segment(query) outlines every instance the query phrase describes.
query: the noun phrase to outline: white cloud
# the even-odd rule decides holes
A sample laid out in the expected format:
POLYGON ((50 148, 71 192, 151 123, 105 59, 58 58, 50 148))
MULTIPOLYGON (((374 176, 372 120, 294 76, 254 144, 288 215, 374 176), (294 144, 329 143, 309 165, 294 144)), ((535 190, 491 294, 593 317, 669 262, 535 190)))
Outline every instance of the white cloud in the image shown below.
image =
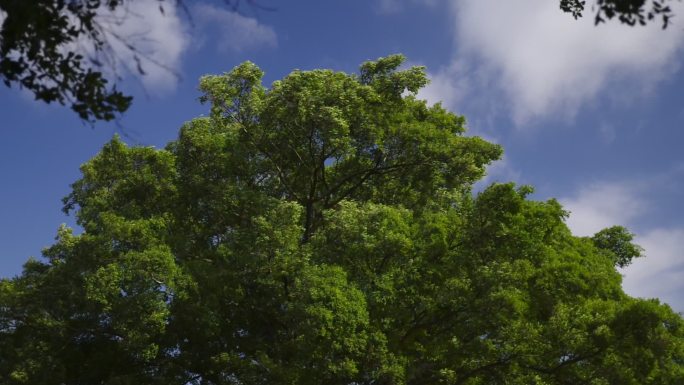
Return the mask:
POLYGON ((627 182, 602 182, 588 185, 580 189, 574 197, 559 199, 565 209, 571 213, 567 221, 569 227, 576 236, 590 236, 604 228, 616 225, 627 225, 634 219, 645 212, 648 207, 647 203, 639 196, 640 190, 637 185, 627 182))
POLYGON ((216 36, 212 36, 211 40, 216 42, 217 47, 221 52, 233 51, 237 52, 261 46, 272 47, 277 46, 277 36, 272 27, 261 24, 256 19, 247 17, 235 12, 208 4, 199 4, 193 8, 194 13, 200 21, 201 20, 205 27, 211 26, 216 27, 218 32, 216 36))
MULTIPOLYGON (((79 52, 91 60, 96 70, 102 72, 109 78, 124 78, 130 75, 141 75, 141 69, 145 76, 140 76, 140 80, 147 90, 157 93, 173 90, 178 83, 182 55, 189 44, 190 38, 188 29, 180 16, 176 7, 172 5, 165 6, 162 13, 159 0, 140 0, 133 2, 125 2, 112 11, 104 6, 98 10, 94 20, 101 39, 105 42, 104 50, 96 50, 91 39, 83 35, 76 41, 61 47, 65 51, 79 52)), ((6 16, 0 10, 0 27, 6 16)), ((80 23, 74 19, 75 24, 80 23)))
MULTIPOLYGON (((538 118, 555 117, 572 118, 581 107, 592 101, 610 86, 625 87, 638 95, 668 76, 677 68, 679 62, 676 57, 684 45, 684 27, 674 23, 664 32, 656 22, 646 27, 627 27, 615 22, 595 26, 589 10, 587 17, 577 20, 559 10, 557 1, 541 0, 502 1, 498 0, 453 0, 451 4, 455 28, 456 62, 469 63, 471 69, 485 70, 491 79, 496 79, 516 122, 522 124, 538 118)), ((672 3, 678 13, 684 13, 684 3, 672 3)))
MULTIPOLYGON (((76 50, 102 64, 96 69, 105 73, 110 78, 124 78, 130 75, 139 75, 141 69, 144 75, 139 77, 146 90, 155 93, 161 93, 174 90, 180 78, 182 56, 190 45, 192 31, 183 18, 182 11, 171 3, 161 3, 157 0, 140 0, 132 2, 125 2, 112 12, 105 7, 98 11, 96 22, 102 27, 104 40, 109 44, 109 49, 103 52, 98 52, 94 49, 90 40, 84 38, 64 48, 66 50, 76 50), (161 13, 160 6, 164 6, 161 13)), ((239 51, 258 46, 277 46, 277 37, 272 28, 259 23, 256 19, 243 16, 227 8, 201 3, 192 8, 192 16, 199 20, 198 28, 215 27, 217 33, 212 35, 211 39, 220 51, 239 51)), ((0 23, 4 16, 0 14, 0 23)))
MULTIPOLYGON (((564 207, 572 212, 566 223, 576 236, 590 236, 602 229, 614 225, 624 225, 629 228, 643 221, 647 213, 651 214, 654 203, 650 202, 652 191, 647 186, 664 184, 664 180, 678 176, 680 171, 676 169, 666 174, 658 175, 646 181, 636 182, 629 181, 596 183, 580 189, 574 196, 559 199, 564 207)), ((674 227, 648 229, 637 234, 634 241, 644 248, 646 257, 634 260, 632 264, 623 270, 623 287, 628 294, 638 297, 657 298, 669 304, 677 311, 684 311, 684 253, 684 228, 674 227)))
POLYGON ((138 64, 145 74, 141 80, 148 90, 159 92, 172 91, 175 87, 179 79, 177 74, 180 70, 182 56, 190 41, 189 31, 175 7, 171 6, 164 7, 164 13, 160 12, 160 3, 156 0, 142 0, 133 2, 126 2, 113 12, 104 9, 97 15, 97 20, 103 27, 105 31, 105 37, 112 49, 111 55, 103 58, 118 76, 123 73, 138 74, 138 64), (135 47, 136 52, 130 50, 131 46, 135 47))
POLYGON ((462 76, 464 72, 461 63, 455 61, 449 66, 443 68, 435 73, 427 73, 430 83, 425 87, 419 90, 416 97, 426 100, 430 104, 442 103, 445 108, 452 110, 462 99, 468 91, 469 84, 467 76, 462 76))
POLYGON ((658 298, 672 306, 675 310, 680 312, 684 311, 684 256, 682 252, 684 248, 684 229, 680 228, 673 229, 656 229, 638 237, 634 240, 646 250, 646 257, 636 259, 631 265, 624 269, 623 287, 628 294, 639 297, 652 298, 658 298))

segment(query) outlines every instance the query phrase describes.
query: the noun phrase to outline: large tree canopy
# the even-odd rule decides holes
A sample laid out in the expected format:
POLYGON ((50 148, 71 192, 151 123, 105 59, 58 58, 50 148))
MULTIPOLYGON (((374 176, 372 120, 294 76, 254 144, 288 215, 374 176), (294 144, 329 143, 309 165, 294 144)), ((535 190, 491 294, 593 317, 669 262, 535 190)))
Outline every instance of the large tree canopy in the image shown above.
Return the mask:
POLYGON ((127 146, 116 137, 82 168, 82 175, 64 201, 66 212, 74 212, 84 231, 79 235, 62 226, 55 244, 44 251, 44 260, 27 261, 22 276, 0 281, 0 382, 7 385, 156 384, 164 385, 285 384, 684 384, 683 322, 680 316, 658 301, 629 298, 621 289, 621 277, 616 269, 642 253, 623 227, 610 228, 592 238, 573 237, 563 221, 567 214, 555 200, 540 202, 526 199, 532 188, 498 183, 473 196, 470 186, 484 175, 485 166, 502 155, 499 146, 466 135, 464 118, 415 98, 414 93, 428 82, 422 67, 400 71, 401 55, 364 63, 358 76, 326 70, 296 71, 266 89, 261 83, 262 71, 248 62, 223 75, 203 77, 200 87, 212 113, 184 124, 178 139, 163 149, 127 146))

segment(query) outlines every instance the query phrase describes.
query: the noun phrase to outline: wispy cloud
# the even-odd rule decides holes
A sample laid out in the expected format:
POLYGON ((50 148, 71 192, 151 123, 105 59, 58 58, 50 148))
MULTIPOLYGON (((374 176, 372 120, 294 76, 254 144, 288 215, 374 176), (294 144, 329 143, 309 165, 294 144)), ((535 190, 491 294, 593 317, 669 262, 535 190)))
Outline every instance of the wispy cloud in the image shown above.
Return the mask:
MULTIPOLYGON (((190 42, 190 35, 187 27, 175 7, 169 6, 164 8, 164 12, 160 12, 160 3, 156 0, 141 0, 133 2, 127 2, 118 7, 113 13, 104 9, 97 15, 97 20, 104 30, 104 37, 111 46, 112 50, 109 56, 105 57, 106 63, 117 75, 136 74, 145 73, 140 78, 147 90, 156 93, 172 91, 178 83, 182 57, 190 42), (135 46, 135 50, 130 49, 135 46)), ((89 50, 86 44, 84 49, 89 50)))
POLYGON ((616 225, 627 225, 644 213, 649 205, 640 195, 640 188, 636 183, 622 181, 620 182, 603 182, 591 184, 580 189, 573 196, 560 198, 561 204, 572 213, 566 222, 575 235, 584 236, 590 236, 604 228, 616 225))
POLYGON ((211 35, 211 41, 215 42, 217 50, 224 52, 238 52, 250 49, 264 47, 273 47, 277 46, 277 35, 272 27, 262 24, 256 19, 245 16, 222 7, 218 7, 205 3, 201 3, 193 8, 193 13, 201 22, 203 29, 208 30, 211 35))
MULTIPOLYGON (((124 2, 112 11, 106 6, 97 9, 94 21, 100 40, 105 43, 102 50, 96 49, 93 40, 82 34, 76 41, 63 45, 61 50, 78 52, 88 58, 95 70, 105 73, 106 77, 122 79, 137 75, 148 92, 157 93, 172 91, 178 83, 182 56, 190 41, 190 35, 186 24, 175 6, 171 5, 162 8, 158 0, 141 0, 133 2, 124 2)), ((7 15, 0 11, 0 28, 7 15)), ((81 23, 72 16, 75 24, 81 23)))
MULTIPOLYGON (((595 183, 580 189, 570 196, 559 199, 566 209, 572 212, 566 222, 575 235, 589 236, 604 228, 614 225, 623 225, 631 228, 637 226, 656 211, 658 197, 654 196, 652 187, 656 185, 661 187, 680 176, 681 170, 675 169, 669 172, 639 181, 633 180, 595 183)), ((669 304, 677 311, 684 311, 684 259, 684 228, 675 226, 667 228, 663 227, 643 228, 638 230, 634 241, 644 248, 646 257, 636 259, 632 264, 623 270, 623 286, 626 292, 632 296, 650 298, 658 298, 669 304)))
POLYGON ((489 186, 494 183, 501 183, 514 182, 520 184, 525 184, 521 182, 522 175, 519 170, 515 169, 511 164, 507 156, 504 155, 500 160, 496 161, 488 167, 487 167, 485 176, 475 183, 472 188, 474 193, 478 193, 485 190, 489 186))
MULTIPOLYGON (((406 0, 377 0, 377 9, 379 13, 384 14, 388 14, 395 13, 399 12, 403 10, 407 2, 406 0)), ((434 6, 441 0, 412 0, 409 2, 430 6, 434 6)))
POLYGON ((417 98, 426 100, 430 104, 442 103, 445 108, 454 110, 469 91, 470 84, 469 80, 466 76, 462 76, 464 72, 462 63, 455 61, 448 66, 442 68, 435 72, 428 72, 428 76, 430 83, 425 87, 418 91, 417 98))
POLYGON ((628 294, 639 297, 652 298, 659 298, 673 307, 676 311, 684 312, 684 262, 684 228, 675 228, 673 229, 655 229, 637 237, 636 241, 646 250, 646 258, 636 259, 631 265, 624 269, 623 287, 628 294))
MULTIPOLYGON (((454 61, 462 69, 461 76, 470 76, 477 70, 479 78, 484 73, 489 83, 468 89, 469 97, 474 93, 498 94, 506 104, 515 122, 519 125, 550 117, 572 119, 579 109, 601 96, 606 96, 617 90, 638 96, 672 74, 680 64, 677 55, 684 45, 684 29, 681 23, 672 25, 664 32, 657 23, 644 27, 626 27, 616 22, 595 26, 591 16, 576 20, 558 10, 558 1, 538 0, 501 1, 497 0, 453 0, 450 4, 455 28, 454 35, 455 50, 454 61), (492 82, 498 83, 496 89, 489 88, 492 82)), ((678 13, 684 13, 684 3, 672 3, 678 13)))

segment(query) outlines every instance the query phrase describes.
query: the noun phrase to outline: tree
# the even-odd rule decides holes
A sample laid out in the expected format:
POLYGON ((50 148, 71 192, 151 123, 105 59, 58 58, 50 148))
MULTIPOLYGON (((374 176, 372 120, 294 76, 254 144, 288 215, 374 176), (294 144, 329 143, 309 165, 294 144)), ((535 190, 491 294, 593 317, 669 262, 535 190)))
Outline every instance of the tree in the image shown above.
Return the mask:
MULTIPOLYGON (((116 85, 110 85, 116 76, 107 76, 105 72, 111 72, 116 53, 110 44, 112 40, 118 40, 131 52, 136 63, 135 70, 142 76, 145 72, 142 63, 147 58, 145 53, 139 51, 134 42, 127 41, 125 36, 120 36, 113 31, 112 14, 135 0, 34 0, 30 1, 0 0, 0 77, 8 87, 16 85, 33 93, 36 99, 49 103, 69 104, 82 120, 92 123, 99 120, 111 121, 130 107, 133 98, 117 90, 116 85)), ((170 7, 179 7, 187 13, 183 0, 159 0, 159 9, 162 14, 170 7)), ((235 12, 240 4, 240 0, 223 0, 235 12)), ((258 6, 254 0, 246 0, 251 6, 258 6)))
MULTIPOLYGON (((663 29, 666 29, 674 15, 670 6, 671 0, 596 0, 595 6, 591 8, 596 10, 595 19, 595 24, 599 24, 611 19, 616 18, 622 23, 630 26, 634 26, 638 24, 644 26, 649 22, 659 18, 662 22, 663 29)), ((585 9, 586 4, 586 0, 560 0, 560 9, 567 13, 571 13, 575 19, 581 17, 585 9)))
POLYGON ((642 248, 632 243, 634 235, 625 228, 621 226, 614 226, 602 230, 595 234, 592 239, 596 247, 609 253, 616 266, 621 267, 625 267, 629 265, 634 258, 641 257, 643 252, 642 248))
POLYGON ((248 62, 223 75, 203 77, 199 84, 212 113, 183 125, 178 138, 164 149, 127 146, 116 137, 82 168, 82 175, 64 201, 66 212, 74 212, 84 232, 78 235, 61 226, 55 244, 44 251, 44 261, 28 260, 21 276, 0 281, 0 381, 4 384, 435 384, 675 384, 684 382, 682 318, 657 300, 632 299, 622 292, 611 244, 571 235, 564 222, 566 213, 556 201, 529 201, 530 187, 496 183, 474 196, 470 188, 502 149, 479 138, 465 136, 465 119, 415 98, 415 92, 428 82, 422 67, 400 71, 401 55, 364 63, 358 76, 325 70, 296 71, 266 89, 261 83, 262 71, 248 62))

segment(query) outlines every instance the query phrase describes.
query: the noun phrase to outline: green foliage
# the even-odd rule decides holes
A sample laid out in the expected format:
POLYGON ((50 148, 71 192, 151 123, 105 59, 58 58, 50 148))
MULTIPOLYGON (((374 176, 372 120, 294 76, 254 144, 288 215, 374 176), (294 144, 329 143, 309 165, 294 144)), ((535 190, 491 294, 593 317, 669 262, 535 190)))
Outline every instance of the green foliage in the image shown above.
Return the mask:
POLYGON ((614 264, 620 267, 624 267, 630 264, 633 259, 642 256, 643 249, 637 245, 632 243, 633 235, 625 228, 621 226, 615 226, 601 230, 595 234, 592 239, 596 247, 609 253, 610 257, 614 264))
POLYGON ((17 384, 369 384, 675 384, 684 382, 683 319, 655 300, 632 299, 624 294, 616 268, 641 252, 623 227, 608 228, 591 239, 572 236, 563 221, 567 214, 556 201, 529 201, 530 187, 496 183, 474 196, 470 188, 484 173, 486 165, 501 156, 501 148, 476 137, 465 137, 465 119, 419 100, 411 94, 427 83, 422 67, 398 70, 404 57, 392 56, 363 64, 359 76, 324 70, 296 71, 266 89, 261 83, 262 71, 248 62, 225 74, 201 79, 202 100, 211 104, 211 115, 185 123, 177 139, 162 150, 127 146, 116 137, 82 168, 82 175, 64 201, 66 212, 74 212, 84 232, 78 235, 62 226, 55 244, 44 251, 44 261, 28 260, 21 276, 0 281, 0 384, 17 384))

